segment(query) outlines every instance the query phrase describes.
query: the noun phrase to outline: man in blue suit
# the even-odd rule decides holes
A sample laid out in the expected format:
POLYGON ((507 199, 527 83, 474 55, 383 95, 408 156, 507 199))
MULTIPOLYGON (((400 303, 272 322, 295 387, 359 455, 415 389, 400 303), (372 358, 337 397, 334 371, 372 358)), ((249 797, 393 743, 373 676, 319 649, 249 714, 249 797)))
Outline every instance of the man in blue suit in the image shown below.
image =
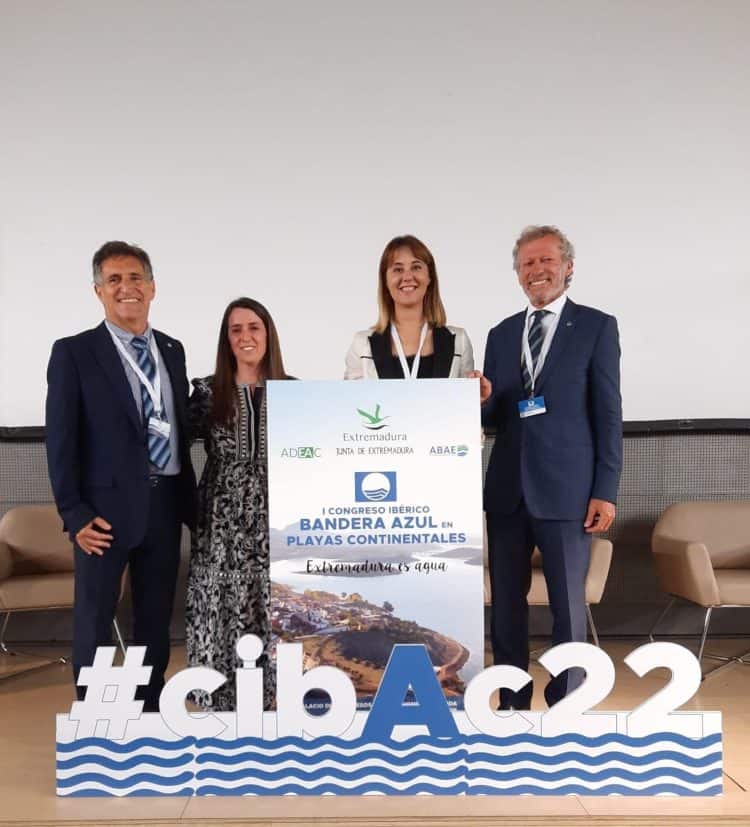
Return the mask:
MULTIPOLYGON (((152 666, 150 683, 135 696, 144 701, 144 711, 156 711, 169 657, 169 631, 180 553, 181 523, 193 524, 195 501, 195 478, 189 454, 187 411, 188 385, 182 344, 150 327, 147 314, 156 290, 150 260, 145 250, 116 240, 98 249, 93 258, 94 289, 104 308, 105 321, 96 328, 54 342, 49 363, 46 414, 46 443, 50 478, 57 507, 75 547, 75 577, 73 667, 76 682, 81 667, 92 664, 97 646, 111 644, 111 629, 125 567, 129 566, 133 602, 134 644, 147 646, 145 663, 152 666)), ((79 700, 85 696, 85 687, 77 687, 79 700)))
MULTIPOLYGON (((573 303, 565 294, 573 273, 574 249, 563 233, 553 226, 534 226, 524 229, 513 250, 513 265, 529 303, 527 309, 504 320, 489 332, 483 372, 492 385, 492 394, 482 407, 482 423, 497 430, 485 480, 484 503, 487 519, 492 597, 492 643, 495 663, 529 668, 527 595, 531 578, 531 554, 536 545, 541 552, 553 619, 552 644, 586 640, 585 581, 590 558, 591 534, 608 530, 613 520, 622 459, 622 423, 619 368, 620 352, 616 319, 603 312, 573 303)), ((582 682, 581 669, 571 669, 548 682, 544 697, 550 707, 582 682)), ((500 708, 529 709, 532 692, 531 682, 517 692, 501 689, 500 708)))

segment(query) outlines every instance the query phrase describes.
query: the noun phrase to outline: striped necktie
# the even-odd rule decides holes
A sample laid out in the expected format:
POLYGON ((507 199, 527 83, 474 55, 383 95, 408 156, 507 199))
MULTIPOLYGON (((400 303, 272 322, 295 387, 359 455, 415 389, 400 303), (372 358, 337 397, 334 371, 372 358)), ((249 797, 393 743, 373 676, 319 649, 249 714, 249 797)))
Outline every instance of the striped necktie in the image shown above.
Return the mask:
MULTIPOLYGON (((163 471, 171 456, 168 438, 155 434, 147 429, 149 460, 157 468, 163 471)), ((155 377, 155 367, 150 354, 148 339, 143 336, 136 336, 131 339, 131 344, 136 351, 137 357, 137 365, 149 381, 153 385, 155 377)), ((149 392, 141 381, 141 393, 143 416, 144 423, 148 423, 149 419, 154 415, 154 406, 149 392)), ((166 418, 162 400, 162 420, 166 418)))
MULTIPOLYGON (((545 336, 542 321, 549 311, 543 310, 536 310, 531 314, 532 320, 529 330, 528 337, 529 348, 532 362, 532 371, 535 373, 545 336)), ((524 389, 526 394, 529 398, 533 395, 532 375, 529 371, 525 357, 522 361, 522 374, 524 389)))

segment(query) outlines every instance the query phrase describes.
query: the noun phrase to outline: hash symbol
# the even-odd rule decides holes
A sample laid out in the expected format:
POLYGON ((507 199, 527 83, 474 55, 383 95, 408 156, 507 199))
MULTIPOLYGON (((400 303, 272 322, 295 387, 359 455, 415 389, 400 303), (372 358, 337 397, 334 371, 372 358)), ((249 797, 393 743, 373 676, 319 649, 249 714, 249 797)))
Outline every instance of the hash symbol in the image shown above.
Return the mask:
POLYGON ((76 738, 100 736, 114 740, 123 739, 128 721, 139 719, 144 702, 134 700, 137 686, 148 684, 152 667, 143 665, 146 649, 143 645, 127 647, 123 665, 118 667, 113 666, 115 647, 98 647, 92 666, 80 668, 78 684, 87 686, 85 700, 73 702, 68 719, 78 722, 76 738), (105 724, 103 733, 97 733, 97 724, 101 721, 105 724))

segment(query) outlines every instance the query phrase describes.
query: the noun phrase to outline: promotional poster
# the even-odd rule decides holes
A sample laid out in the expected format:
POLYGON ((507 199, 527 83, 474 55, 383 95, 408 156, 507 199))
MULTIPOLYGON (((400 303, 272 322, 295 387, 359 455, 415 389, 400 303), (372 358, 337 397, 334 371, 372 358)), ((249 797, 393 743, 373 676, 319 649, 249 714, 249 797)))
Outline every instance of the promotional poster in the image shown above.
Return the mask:
POLYGON ((465 685, 484 666, 481 480, 481 435, 477 381, 436 379, 411 382, 270 382, 268 392, 270 530, 273 630, 279 641, 302 641, 306 668, 322 665, 336 666, 351 677, 362 709, 369 707, 394 644, 425 644, 448 701, 460 708, 465 685))

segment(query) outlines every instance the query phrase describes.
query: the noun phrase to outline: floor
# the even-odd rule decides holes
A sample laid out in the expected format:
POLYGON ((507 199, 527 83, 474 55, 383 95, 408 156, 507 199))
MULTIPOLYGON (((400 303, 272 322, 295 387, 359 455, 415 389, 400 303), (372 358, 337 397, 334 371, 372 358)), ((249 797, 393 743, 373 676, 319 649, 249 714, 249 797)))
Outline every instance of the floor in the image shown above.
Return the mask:
MULTIPOLYGON (((68 666, 58 664, 0 680, 0 825, 11 825, 172 824, 205 825, 211 824, 298 825, 355 825, 359 827, 429 825, 540 825, 551 817, 564 824, 598 825, 603 824, 750 824, 750 666, 734 664, 706 680, 686 708, 723 711, 725 794, 711 799, 588 797, 351 797, 199 798, 67 799, 55 797, 54 713, 67 710, 73 698, 68 666)), ((602 709, 632 709, 667 681, 667 670, 658 670, 639 680, 622 662, 623 657, 644 641, 615 641, 602 644, 618 666, 615 688, 602 709)), ((750 649, 750 640, 728 639, 714 644, 713 650, 738 655, 750 649)), ((0 677, 39 661, 1 656, 0 677)), ((184 649, 174 651, 172 672, 184 667, 184 649)), ((64 654, 63 649, 37 649, 36 654, 64 654)), ((541 678, 545 671, 535 664, 530 671, 541 678)), ((535 694, 534 708, 543 708, 542 698, 535 694)))

